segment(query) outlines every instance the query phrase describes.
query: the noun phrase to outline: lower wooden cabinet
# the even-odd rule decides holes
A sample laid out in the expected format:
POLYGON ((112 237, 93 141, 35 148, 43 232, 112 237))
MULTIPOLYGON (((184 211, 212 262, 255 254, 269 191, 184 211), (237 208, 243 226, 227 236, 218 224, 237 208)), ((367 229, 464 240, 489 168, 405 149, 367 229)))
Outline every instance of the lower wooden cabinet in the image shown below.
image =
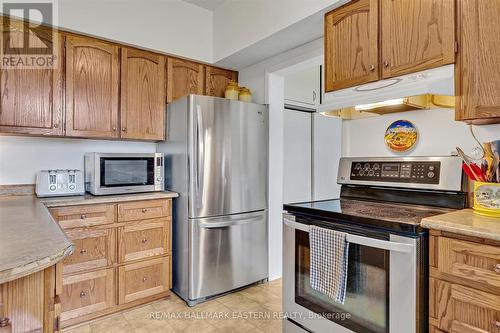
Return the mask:
POLYGON ((471 333, 500 332, 500 242, 430 230, 430 239, 429 317, 430 333, 471 333))
POLYGON ((127 303, 132 301, 168 291, 170 288, 169 284, 170 268, 170 257, 161 257, 163 258, 153 259, 132 264, 123 265, 118 268, 119 272, 118 280, 119 300, 119 304, 127 303))
POLYGON ((51 212, 74 244, 74 253, 63 260, 57 269, 56 280, 60 285, 60 307, 62 324, 64 328, 105 315, 157 299, 168 296, 171 278, 171 199, 157 199, 109 204, 88 205, 52 208, 51 212))

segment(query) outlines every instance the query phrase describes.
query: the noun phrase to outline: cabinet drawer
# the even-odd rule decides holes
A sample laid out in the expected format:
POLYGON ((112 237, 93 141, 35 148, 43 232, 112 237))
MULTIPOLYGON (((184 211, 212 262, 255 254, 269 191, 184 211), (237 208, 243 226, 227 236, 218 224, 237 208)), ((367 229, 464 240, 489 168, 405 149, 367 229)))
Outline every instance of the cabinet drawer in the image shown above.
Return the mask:
POLYGON ((139 299, 165 292, 169 290, 170 262, 170 257, 164 257, 126 265, 119 267, 119 304, 127 303, 139 299))
POLYGON ((49 209, 54 218, 60 225, 64 229, 81 227, 114 223, 115 221, 115 205, 101 204, 103 205, 94 205, 76 206, 55 208, 49 209))
POLYGON ((169 253, 170 249, 170 221, 165 218, 161 219, 142 221, 136 224, 122 227, 120 227, 118 232, 119 256, 120 263, 131 261, 148 257, 163 255, 169 253))
POLYGON ((170 200, 160 199, 161 200, 156 200, 140 201, 118 204, 118 221, 126 221, 156 218, 170 216, 170 200))
POLYGON ((103 270, 63 277, 63 289, 60 298, 62 306, 61 320, 66 320, 107 309, 115 304, 114 281, 114 270, 111 268, 103 270))
MULTIPOLYGON (((439 237, 439 248, 438 269, 440 272, 450 274, 463 279, 477 282, 496 287, 500 287, 500 247, 496 247, 462 240, 453 239, 445 237, 439 237)), ((468 282, 464 281, 465 285, 468 282)))
POLYGON ((110 229, 100 229, 96 230, 90 229, 72 229, 66 232, 67 237, 74 243, 74 253, 63 260, 63 273, 65 274, 85 270, 99 268, 103 268, 112 264, 115 259, 115 229, 108 228, 110 229))

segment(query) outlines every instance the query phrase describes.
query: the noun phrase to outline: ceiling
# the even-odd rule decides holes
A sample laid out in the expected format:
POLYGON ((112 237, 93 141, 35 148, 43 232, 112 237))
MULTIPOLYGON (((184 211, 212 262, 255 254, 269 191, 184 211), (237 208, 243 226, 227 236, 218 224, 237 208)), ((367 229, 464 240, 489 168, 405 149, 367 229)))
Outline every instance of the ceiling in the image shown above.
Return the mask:
POLYGON ((182 0, 184 1, 203 8, 213 11, 220 5, 227 0, 182 0))

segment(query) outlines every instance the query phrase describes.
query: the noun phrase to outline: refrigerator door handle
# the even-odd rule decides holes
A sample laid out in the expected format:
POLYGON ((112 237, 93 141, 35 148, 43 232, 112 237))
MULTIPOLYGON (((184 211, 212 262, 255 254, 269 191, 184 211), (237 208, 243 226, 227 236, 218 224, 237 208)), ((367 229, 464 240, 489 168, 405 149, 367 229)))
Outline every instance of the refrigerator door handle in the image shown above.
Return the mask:
POLYGON ((262 217, 258 216, 255 217, 245 218, 234 219, 226 222, 217 222, 213 223, 207 222, 203 222, 199 224, 200 227, 206 229, 223 228, 228 227, 245 224, 257 221, 262 220, 262 217))
POLYGON ((204 179, 204 175, 205 143, 203 131, 203 122, 201 106, 197 104, 196 109, 197 109, 196 138, 196 145, 195 149, 196 153, 196 169, 197 173, 195 178, 196 180, 196 189, 198 201, 198 208, 203 206, 202 198, 203 200, 203 195, 200 195, 203 190, 204 179))

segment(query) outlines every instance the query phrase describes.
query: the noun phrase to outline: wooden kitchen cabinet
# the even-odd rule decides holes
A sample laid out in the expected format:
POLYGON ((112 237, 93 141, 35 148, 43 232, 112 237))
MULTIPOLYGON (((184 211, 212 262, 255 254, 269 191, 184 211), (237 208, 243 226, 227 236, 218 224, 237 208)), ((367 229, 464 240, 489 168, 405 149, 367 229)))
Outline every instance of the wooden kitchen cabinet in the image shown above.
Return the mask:
POLYGON ((332 91, 379 80, 378 35, 378 0, 362 0, 352 2, 326 14, 325 19, 325 91, 332 91))
POLYGON ((437 67, 455 62, 455 0, 381 0, 381 29, 382 77, 386 78, 398 76, 437 67))
POLYGON ((167 102, 171 102, 186 95, 191 94, 203 95, 204 91, 204 80, 205 74, 203 65, 198 63, 186 60, 174 58, 168 58, 167 74, 168 78, 167 87, 167 102))
POLYGON ((500 123, 500 56, 498 49, 500 30, 500 24, 498 17, 500 10, 500 2, 496 0, 457 0, 458 36, 458 54, 455 74, 456 100, 456 120, 460 120, 475 124, 500 123))
POLYGON ((121 48, 121 105, 120 109, 121 125, 121 138, 133 139, 156 140, 163 140, 165 136, 165 119, 166 107, 165 103, 166 85, 166 78, 165 57, 161 55, 150 52, 129 48, 121 48))
MULTIPOLYGON (((62 103, 62 63, 58 60, 54 69, 6 69, 2 67, 0 71, 0 133, 54 136, 63 136, 64 125, 62 103)), ((45 34, 41 33, 39 37, 47 43, 51 43, 56 57, 62 57, 62 46, 61 35, 56 32, 54 41, 50 37, 52 30, 42 30, 45 34)), ((20 22, 3 18, 3 23, 9 24, 14 32, 9 33, 5 32, 3 38, 23 39, 23 29, 14 29, 20 22)), ((0 53, 4 51, 1 47, 0 53)))
POLYGON ((66 135, 70 136, 94 138, 119 138, 118 125, 119 81, 119 55, 118 46, 113 44, 91 38, 68 35, 66 41, 66 135))
POLYGON ((221 97, 225 97, 225 90, 227 86, 230 81, 238 81, 238 73, 234 71, 218 68, 210 66, 205 66, 205 95, 210 96, 221 97))
POLYGON ((469 332, 473 333, 496 332, 500 331, 500 242, 473 237, 453 234, 445 232, 431 230, 429 246, 430 255, 429 304, 429 316, 430 332, 443 333, 456 333, 469 332))

